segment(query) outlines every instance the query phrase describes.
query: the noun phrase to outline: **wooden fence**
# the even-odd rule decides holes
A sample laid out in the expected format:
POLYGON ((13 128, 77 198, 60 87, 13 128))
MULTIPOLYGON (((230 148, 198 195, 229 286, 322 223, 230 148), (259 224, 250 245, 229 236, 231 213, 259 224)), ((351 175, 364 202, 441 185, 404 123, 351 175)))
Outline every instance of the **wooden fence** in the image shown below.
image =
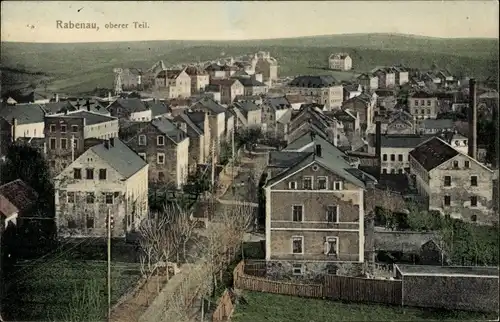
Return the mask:
POLYGON ((217 322, 228 321, 230 318, 233 312, 234 308, 229 291, 226 289, 223 294, 221 298, 220 298, 217 306, 212 316, 212 322, 217 322))
POLYGON ((296 296, 316 298, 327 298, 333 300, 337 300, 357 302, 366 302, 402 305, 402 281, 398 280, 381 280, 332 275, 326 275, 322 284, 315 284, 295 282, 275 281, 263 277, 247 275, 245 267, 245 263, 243 260, 235 267, 233 275, 235 288, 264 292, 296 296))

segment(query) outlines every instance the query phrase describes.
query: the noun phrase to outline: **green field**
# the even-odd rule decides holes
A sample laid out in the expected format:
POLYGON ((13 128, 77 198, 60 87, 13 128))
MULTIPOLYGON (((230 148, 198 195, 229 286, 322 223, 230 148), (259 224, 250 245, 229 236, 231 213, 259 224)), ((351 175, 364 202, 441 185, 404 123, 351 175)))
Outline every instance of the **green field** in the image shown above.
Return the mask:
MULTIPOLYGON (((77 302, 85 294, 95 294, 92 304, 85 308, 91 316, 100 316, 104 318, 107 313, 107 262, 87 261, 54 261, 48 260, 48 262, 39 264, 27 269, 22 266, 8 280, 12 286, 8 291, 5 299, 2 304, 7 320, 26 321, 57 321, 66 320, 72 308, 81 308, 86 306, 77 302)), ((112 303, 116 302, 120 297, 138 281, 140 274, 137 264, 113 263, 111 275, 112 283, 112 303)))
POLYGON ((90 91, 97 87, 111 87, 113 82, 112 68, 117 67, 130 67, 147 68, 160 59, 169 64, 185 63, 208 60, 220 57, 223 51, 226 56, 252 53, 261 50, 269 51, 279 62, 279 76, 292 76, 302 74, 332 74, 342 79, 351 78, 354 74, 370 70, 377 66, 404 64, 417 68, 428 68, 433 64, 458 74, 484 79, 489 76, 498 77, 498 39, 447 39, 385 34, 357 34, 266 40, 232 41, 154 41, 107 43, 47 44, 2 42, 1 60, 2 64, 2 89, 44 77, 33 73, 45 73, 51 82, 46 89, 70 94, 90 91), (341 73, 324 70, 327 64, 327 58, 332 52, 348 51, 353 59, 354 73, 341 73))
POLYGON ((265 293, 253 292, 245 292, 243 297, 247 300, 248 304, 239 304, 236 308, 232 321, 237 322, 252 322, 256 321, 277 322, 319 322, 342 321, 427 321, 431 320, 450 321, 478 321, 491 319, 493 317, 487 315, 461 312, 448 312, 424 310, 412 308, 392 307, 379 305, 357 304, 348 304, 316 299, 310 299, 265 293))

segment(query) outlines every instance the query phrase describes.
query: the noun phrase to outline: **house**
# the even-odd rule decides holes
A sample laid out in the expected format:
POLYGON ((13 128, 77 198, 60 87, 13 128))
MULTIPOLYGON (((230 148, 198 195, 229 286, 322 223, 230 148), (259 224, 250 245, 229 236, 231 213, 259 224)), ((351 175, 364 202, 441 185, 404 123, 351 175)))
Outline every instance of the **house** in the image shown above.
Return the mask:
POLYGON ((225 138, 226 142, 231 142, 234 133, 235 125, 236 121, 235 120, 234 110, 228 109, 225 112, 225 124, 224 128, 225 138))
POLYGON ((435 119, 439 111, 438 99, 436 95, 422 91, 418 91, 408 96, 408 104, 409 110, 412 115, 415 119, 435 119))
MULTIPOLYGON (((152 119, 162 118, 168 116, 172 114, 172 109, 164 102, 153 99, 155 100, 145 102, 146 105, 149 109, 151 111, 151 115, 152 119)), ((185 106, 189 106, 189 101, 187 101, 185 106)), ((179 103, 179 101, 175 102, 171 105, 175 105, 175 103, 179 103)))
POLYGON ((157 62, 143 74, 142 78, 142 82, 145 88, 146 87, 154 87, 155 85, 157 75, 162 71, 168 70, 165 64, 162 60, 161 60, 157 62))
POLYGON ((277 120, 281 118, 287 111, 292 108, 290 103, 285 96, 279 96, 275 97, 267 97, 264 101, 262 105, 262 127, 263 131, 275 131, 276 124, 277 120))
POLYGON ((389 119, 387 121, 385 132, 382 127, 382 131, 386 134, 391 135, 398 134, 396 135, 412 134, 416 134, 415 126, 415 122, 412 116, 407 112, 403 110, 398 110, 400 111, 395 111, 389 115, 389 119))
POLYGON ((409 72, 407 68, 402 66, 395 66, 391 68, 394 71, 395 75, 395 84, 399 86, 401 86, 408 83, 409 81, 409 72))
POLYGON ((392 110, 396 107, 397 103, 396 93, 392 90, 384 89, 380 89, 375 91, 375 93, 377 96, 377 109, 380 110, 392 110))
POLYGON ((3 102, 10 104, 42 104, 50 102, 50 95, 47 95, 47 93, 42 93, 41 91, 31 88, 26 89, 16 90, 7 92, 2 95, 3 102))
POLYGON ((108 106, 111 116, 116 117, 122 120, 137 121, 143 121, 147 122, 152 120, 152 113, 148 106, 145 102, 138 98, 131 98, 125 99, 119 98, 108 106))
POLYGON ((342 106, 343 98, 343 87, 341 83, 336 80, 333 76, 328 75, 326 76, 301 76, 295 77, 290 83, 289 81, 287 90, 289 94, 299 94, 315 103, 324 104, 327 110, 331 110, 342 106))
POLYGON ((140 90, 143 88, 143 72, 141 69, 137 68, 125 68, 120 75, 122 87, 124 91, 135 90, 137 89, 140 90))
MULTIPOLYGON (((456 132, 448 132, 441 138, 444 140, 451 146, 456 150, 460 152, 460 153, 467 154, 468 152, 468 138, 456 132)), ((477 158, 480 159, 480 157, 477 158)))
POLYGON ((259 95, 253 95, 247 96, 243 95, 241 96, 236 96, 234 102, 243 102, 247 101, 252 102, 257 105, 260 106, 263 104, 263 96, 259 95))
POLYGON ((356 96, 360 96, 363 91, 363 86, 359 84, 344 84, 343 86, 344 96, 344 100, 347 100, 356 96))
POLYGON ((286 141, 286 137, 289 131, 289 126, 292 119, 293 114, 293 110, 291 109, 287 109, 285 113, 276 121, 274 129, 274 137, 282 141, 286 141))
POLYGON ((220 88, 221 98, 221 104, 230 104, 234 101, 235 97, 240 95, 244 95, 244 87, 241 82, 237 79, 212 79, 210 82, 210 86, 217 86, 220 88))
POLYGON ((445 69, 440 69, 436 74, 436 75, 440 80, 441 85, 446 88, 456 85, 456 81, 455 77, 447 70, 445 69))
POLYGON ((103 139, 118 137, 119 127, 119 122, 117 118, 82 110, 77 111, 45 116, 44 123, 44 131, 46 151, 46 157, 53 172, 57 174, 70 164, 86 150, 85 140, 90 138, 103 139))
POLYGON ((381 89, 387 88, 391 88, 396 86, 396 76, 394 71, 388 68, 378 68, 380 69, 376 69, 373 73, 378 79, 378 88, 381 89))
MULTIPOLYGON (((82 100, 78 99, 70 99, 66 100, 75 108, 74 110, 86 110, 92 112, 108 116, 111 116, 110 112, 106 108, 110 103, 91 98, 86 99, 82 100)), ((51 103, 42 105, 47 114, 54 114, 61 113, 65 111, 64 109, 58 111, 54 111, 50 106, 51 103)), ((65 110, 71 111, 74 109, 68 108, 65 110)))
POLYGON ((169 98, 186 98, 190 97, 191 93, 192 81, 190 76, 186 72, 186 68, 179 70, 163 70, 159 72, 156 76, 155 81, 155 87, 162 93, 164 97, 169 98))
POLYGON ((190 76, 191 80, 191 94, 197 93, 203 91, 209 83, 210 81, 210 76, 207 71, 204 70, 195 66, 190 66, 185 69, 185 72, 190 76))
POLYGON ((243 85, 244 89, 244 95, 250 96, 251 95, 262 95, 267 93, 269 87, 265 84, 255 79, 254 77, 250 76, 241 76, 237 77, 234 77, 243 85))
POLYGON ((336 70, 347 71, 352 69, 352 58, 346 53, 334 53, 329 56, 328 63, 329 69, 334 70, 336 70))
POLYGON ((449 215, 453 218, 457 218, 467 221, 487 224, 498 223, 498 218, 493 209, 493 186, 494 172, 473 158, 456 150, 443 140, 438 137, 434 137, 422 143, 410 152, 410 173, 413 181, 420 195, 426 199, 429 210, 435 210, 444 215, 449 215))
MULTIPOLYGON (((346 155, 330 143, 317 136, 306 145, 293 143, 282 151, 270 152, 268 160, 268 178, 264 186, 266 214, 266 256, 268 276, 280 278, 287 277, 311 277, 326 273, 335 273, 339 264, 347 262, 354 266, 364 263, 364 191, 366 187, 377 182, 374 178, 353 166, 346 155)), ((312 137, 309 132, 304 137, 312 137)))
POLYGON ((307 103, 307 101, 304 97, 300 95, 288 94, 289 95, 285 95, 285 97, 288 102, 289 103, 292 110, 298 110, 300 109, 302 105, 307 103))
POLYGON ((375 75, 371 73, 363 73, 358 76, 357 75, 356 81, 366 90, 373 90, 378 89, 378 77, 375 75))
POLYGON ((354 113, 348 109, 344 110, 345 109, 341 109, 334 111, 332 116, 337 120, 341 122, 342 122, 345 132, 359 132, 360 128, 359 113, 354 113))
POLYGON ((170 188, 180 188, 186 183, 189 169, 188 161, 189 157, 189 136, 183 131, 166 118, 152 120, 149 122, 133 122, 120 131, 120 139, 141 157, 149 164, 148 177, 150 182, 160 183, 164 184, 170 188))
POLYGON ((59 237, 106 237, 108 233, 108 223, 110 221, 111 237, 126 237, 128 233, 137 229, 142 221, 148 214, 148 164, 138 155, 117 138, 111 138, 90 148, 77 158, 55 178, 55 204, 56 212, 55 217, 59 237))
POLYGON ((205 71, 209 74, 211 80, 212 79, 216 79, 228 77, 226 71, 222 68, 224 67, 216 63, 213 63, 205 67, 205 71))
POLYGON ((365 92, 360 95, 354 97, 347 100, 342 103, 342 109, 351 111, 354 113, 358 113, 361 127, 362 132, 363 131, 371 127, 373 120, 377 99, 376 93, 370 94, 365 92))
MULTIPOLYGON (((188 115, 188 113, 182 113, 172 118, 172 123, 184 132, 186 133, 189 138, 188 155, 188 165, 190 173, 195 173, 197 169, 199 164, 206 164, 205 143, 205 136, 202 128, 192 121, 188 115)), ((207 119, 207 128, 209 127, 208 122, 208 116, 207 119)), ((195 113, 203 113, 201 112, 192 112, 195 113)))
MULTIPOLYGON (((43 104, 40 105, 44 111, 45 115, 50 115, 63 113, 73 111, 77 111, 75 110, 81 109, 83 104, 80 104, 80 100, 77 99, 75 103, 73 103, 73 100, 59 101, 51 102, 43 104)), ((89 104, 90 106, 90 101, 89 104)))
MULTIPOLYGON (((225 116, 226 109, 213 100, 209 99, 200 100, 190 107, 190 110, 195 111, 200 111, 208 114, 210 131, 209 142, 215 146, 215 152, 214 150, 216 160, 220 154, 221 143, 224 139, 224 134, 226 134, 225 126, 226 124, 226 114, 225 116)), ((209 152, 208 155, 212 156, 213 152, 209 152)), ((211 146, 209 151, 212 151, 211 146)))
POLYGON ((4 227, 8 227, 12 223, 13 225, 18 227, 23 225, 22 220, 22 216, 26 217, 32 215, 32 212, 38 210, 35 208, 38 198, 38 193, 21 179, 18 179, 4 184, 0 186, 0 215, 4 227))
POLYGON ((262 112, 261 107, 257 106, 255 103, 246 101, 245 102, 233 103, 233 110, 236 116, 236 128, 238 129, 241 127, 256 127, 261 128, 262 112))
POLYGON ((10 105, 12 106, 5 105, 0 108, 0 145, 1 151, 5 151, 11 142, 15 142, 20 138, 44 138, 44 112, 42 108, 39 104, 23 104, 21 105, 10 105))
POLYGON ((255 73, 262 74, 262 81, 270 87, 271 87, 274 82, 278 79, 278 63, 276 59, 272 57, 269 52, 259 52, 256 54, 255 69, 255 73))
MULTIPOLYGON (((200 152, 199 163, 206 164, 211 159, 213 154, 212 143, 213 142, 211 139, 212 136, 210 124, 210 117, 208 113, 203 111, 191 111, 189 110, 184 113, 188 120, 194 124, 198 128, 203 132, 203 143, 200 137, 200 144, 203 144, 203 152, 200 152), (203 153, 203 163, 201 156, 203 153)), ((191 144, 191 137, 190 139, 190 148, 196 143, 191 144)), ((177 118, 174 118, 174 122, 178 122, 177 118)), ((189 136, 189 127, 187 132, 189 136)))
POLYGON ((455 127, 454 122, 452 119, 423 119, 419 124, 419 132, 423 134, 432 134, 448 132, 453 132, 455 131, 455 127))

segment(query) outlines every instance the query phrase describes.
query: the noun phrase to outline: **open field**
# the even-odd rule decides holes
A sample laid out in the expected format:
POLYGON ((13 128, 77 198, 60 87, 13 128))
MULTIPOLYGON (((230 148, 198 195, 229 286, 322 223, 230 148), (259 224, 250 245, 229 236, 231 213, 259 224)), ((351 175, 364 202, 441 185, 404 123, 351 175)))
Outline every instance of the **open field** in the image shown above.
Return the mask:
MULTIPOLYGON (((65 319, 69 313, 69 309, 79 305, 75 301, 75 294, 81 295, 86 287, 95 287, 90 290, 91 294, 99 294, 99 298, 94 300, 95 306, 87 309, 93 310, 104 318, 107 313, 107 263, 102 261, 53 260, 47 259, 47 262, 41 263, 31 267, 29 262, 18 268, 16 272, 8 279, 10 287, 2 304, 7 320, 26 321, 60 321, 65 319)), ((112 283, 112 304, 116 302, 127 290, 134 286, 140 276, 140 270, 138 264, 113 263, 111 275, 112 283)))
POLYGON ((49 44, 33 43, 18 43, 2 42, 1 60, 2 66, 2 88, 17 85, 31 79, 50 78, 52 83, 48 85, 47 90, 72 94, 90 91, 97 87, 111 87, 113 83, 112 68, 117 67, 130 67, 147 68, 160 59, 164 60, 166 64, 175 64, 209 60, 217 58, 224 52, 226 56, 251 53, 261 50, 269 51, 279 62, 279 76, 291 76, 301 74, 332 74, 341 79, 348 79, 359 73, 369 70, 377 66, 403 64, 418 68, 429 68, 433 63, 442 68, 446 68, 455 73, 483 79, 491 75, 497 77, 498 55, 498 39, 447 39, 385 34, 357 34, 266 40, 234 41, 156 41, 105 43, 49 44), (324 70, 330 52, 348 51, 353 58, 354 72, 342 73, 324 70), (43 72, 49 76, 39 75, 43 72))
POLYGON ((238 304, 232 319, 235 322, 252 322, 256 321, 279 322, 285 321, 290 322, 319 322, 342 321, 427 321, 431 320, 450 321, 478 321, 491 319, 491 316, 479 314, 463 312, 451 312, 435 311, 412 308, 392 307, 379 305, 357 304, 349 304, 324 300, 310 299, 265 293, 253 292, 245 292, 243 297, 247 300, 248 304, 238 304))

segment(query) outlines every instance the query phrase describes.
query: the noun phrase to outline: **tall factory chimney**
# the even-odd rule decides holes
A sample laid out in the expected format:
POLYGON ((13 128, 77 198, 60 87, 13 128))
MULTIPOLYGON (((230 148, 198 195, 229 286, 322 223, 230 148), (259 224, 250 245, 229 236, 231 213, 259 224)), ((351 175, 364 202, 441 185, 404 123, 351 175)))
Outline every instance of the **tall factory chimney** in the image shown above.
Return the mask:
POLYGON ((469 124, 468 135, 468 155, 476 160, 477 154, 477 113, 476 80, 471 78, 469 81, 469 99, 468 120, 469 124))

